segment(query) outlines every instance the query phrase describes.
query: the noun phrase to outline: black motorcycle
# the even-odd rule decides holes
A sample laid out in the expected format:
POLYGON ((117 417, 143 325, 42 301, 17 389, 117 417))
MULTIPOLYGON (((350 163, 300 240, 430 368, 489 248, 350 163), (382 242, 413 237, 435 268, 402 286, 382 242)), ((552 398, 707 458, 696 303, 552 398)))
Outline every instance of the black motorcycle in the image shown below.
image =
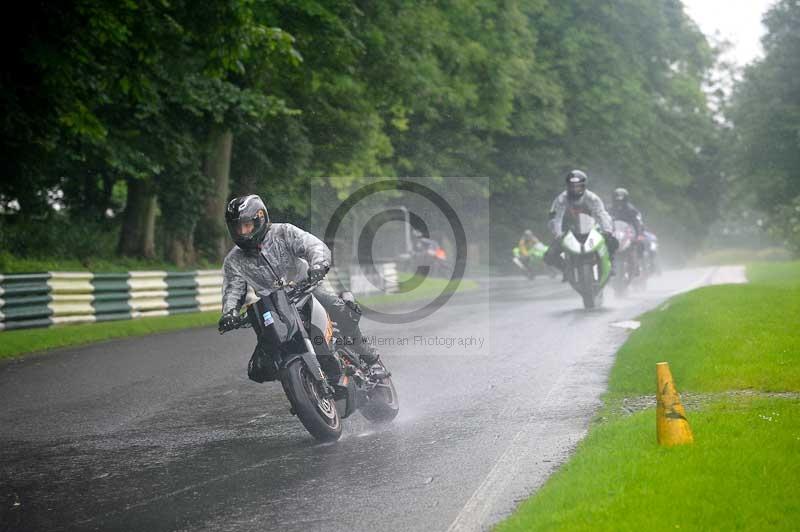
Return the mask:
POLYGON ((614 235, 619 244, 615 258, 616 274, 611 283, 614 289, 616 296, 621 297, 627 295, 629 287, 636 284, 637 280, 641 282, 639 257, 640 253, 636 233, 632 225, 622 220, 614 220, 614 235))
POLYGON ((398 414, 399 408, 397 394, 389 373, 381 361, 369 367, 347 344, 347 339, 336 336, 337 330, 326 311, 311 293, 320 284, 306 281, 294 284, 281 281, 270 294, 247 306, 246 314, 239 317, 236 328, 252 327, 258 338, 258 345, 248 365, 248 377, 257 382, 280 381, 291 406, 291 412, 298 417, 304 426, 313 437, 322 442, 337 441, 341 435, 341 420, 358 410, 368 420, 374 422, 389 422, 398 414))

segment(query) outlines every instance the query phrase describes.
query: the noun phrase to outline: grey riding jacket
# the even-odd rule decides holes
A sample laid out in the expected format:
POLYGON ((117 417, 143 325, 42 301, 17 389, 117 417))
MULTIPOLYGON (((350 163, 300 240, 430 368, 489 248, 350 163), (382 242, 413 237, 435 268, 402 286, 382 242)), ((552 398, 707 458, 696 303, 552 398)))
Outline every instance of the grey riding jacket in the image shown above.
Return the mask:
POLYGON ((588 190, 577 200, 569 199, 566 190, 556 197, 551 206, 549 217, 549 228, 554 236, 559 236, 565 233, 564 220, 566 214, 575 215, 579 213, 583 213, 592 216, 598 223, 602 231, 609 232, 613 232, 613 224, 612 219, 607 211, 601 198, 596 194, 588 190))
POLYGON ((240 308, 248 287, 252 287, 256 294, 261 297, 266 296, 272 291, 277 279, 295 280, 305 267, 304 261, 311 267, 319 265, 329 265, 331 261, 331 253, 327 246, 317 237, 291 224, 285 223, 276 223, 271 226, 258 250, 244 250, 236 246, 226 256, 223 266, 223 284, 222 309, 223 313, 240 308))

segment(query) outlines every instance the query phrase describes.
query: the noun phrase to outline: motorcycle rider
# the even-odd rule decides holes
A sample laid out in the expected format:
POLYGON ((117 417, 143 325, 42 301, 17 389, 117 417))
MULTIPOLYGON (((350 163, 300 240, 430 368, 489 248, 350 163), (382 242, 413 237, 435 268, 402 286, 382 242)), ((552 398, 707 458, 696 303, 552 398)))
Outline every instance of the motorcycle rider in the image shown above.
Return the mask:
MULTIPOLYGON (((308 264, 307 276, 309 281, 315 282, 324 278, 330 267, 331 253, 327 246, 315 236, 289 223, 271 223, 265 204, 257 194, 233 198, 226 207, 225 219, 228 230, 235 244, 224 260, 223 269, 223 307, 219 325, 220 332, 234 329, 248 286, 252 287, 258 297, 268 296, 277 281, 281 279, 295 279, 304 266, 302 260, 308 264)), ((341 331, 352 343, 354 350, 366 364, 375 364, 379 357, 374 347, 365 340, 359 326, 361 308, 353 301, 346 301, 321 284, 312 293, 326 310, 341 331)))
POLYGON ((517 247, 521 256, 527 257, 533 253, 534 249, 539 248, 544 246, 530 229, 526 229, 523 234, 522 238, 520 239, 517 247))
POLYGON ((531 257, 536 256, 542 256, 546 250, 546 246, 540 241, 530 229, 526 229, 515 248, 513 248, 513 256, 527 260, 531 257))
POLYGON ((415 229, 412 231, 413 243, 413 249, 416 254, 424 255, 430 252, 433 253, 440 247, 437 241, 427 237, 419 229, 415 229))
POLYGON ((566 280, 565 261, 561 256, 562 250, 562 241, 567 229, 570 217, 575 217, 581 213, 592 216, 599 225, 601 233, 606 241, 612 265, 612 276, 614 272, 614 254, 618 247, 618 242, 613 235, 613 222, 603 203, 602 199, 596 194, 587 189, 587 176, 582 170, 572 170, 565 177, 566 190, 560 193, 552 203, 549 215, 549 226, 554 238, 543 258, 546 263, 561 270, 564 274, 564 280, 566 280))
POLYGON ((645 239, 645 227, 641 213, 630 201, 630 196, 628 190, 620 187, 615 189, 612 196, 612 203, 610 213, 613 219, 622 221, 627 223, 634 228, 636 235, 636 263, 637 275, 640 265, 644 250, 645 239))
POLYGON ((513 248, 512 253, 514 259, 514 263, 524 271, 529 276, 533 275, 535 266, 535 258, 543 256, 547 248, 534 234, 530 229, 526 229, 519 241, 516 247, 513 248))
POLYGON ((616 188, 613 193, 612 198, 612 203, 610 213, 614 220, 620 220, 629 224, 635 229, 637 237, 644 236, 645 228, 641 213, 630 201, 630 196, 628 190, 624 188, 616 188))

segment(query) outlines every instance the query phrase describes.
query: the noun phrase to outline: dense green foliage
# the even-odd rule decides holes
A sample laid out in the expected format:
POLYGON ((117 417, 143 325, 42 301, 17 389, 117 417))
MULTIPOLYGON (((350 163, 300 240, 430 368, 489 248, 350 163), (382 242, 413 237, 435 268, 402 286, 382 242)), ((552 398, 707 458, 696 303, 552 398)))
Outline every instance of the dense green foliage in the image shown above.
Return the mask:
POLYGON ((796 253, 800 253, 800 79, 797 74, 800 70, 800 4, 793 0, 780 0, 768 11, 763 21, 768 31, 762 41, 765 53, 765 58, 746 69, 743 81, 736 88, 729 115, 734 124, 733 133, 735 137, 731 152, 732 170, 735 188, 747 205, 767 214, 767 227, 796 253))
MULTIPOLYGON (((591 187, 606 195, 615 186, 628 186, 654 228, 695 243, 715 213, 719 139, 702 88, 714 58, 708 43, 685 14, 679 0, 555 1, 480 1, 230 0, 201 5, 191 2, 78 0, 63 5, 29 4, 6 37, 15 62, 3 75, 0 96, 8 110, 0 133, 7 166, 0 196, 3 215, 0 244, 17 256, 46 256, 63 251, 12 235, 44 221, 45 227, 100 224, 117 236, 95 245, 93 253, 110 259, 118 253, 191 262, 201 257, 218 261, 220 229, 213 221, 214 207, 230 193, 257 191, 267 197, 276 218, 301 222, 309 216, 309 186, 344 195, 367 176, 490 176, 491 190, 469 190, 477 202, 492 207, 491 251, 503 254, 526 225, 543 233, 547 208, 569 168, 584 167, 592 178, 591 187), (48 198, 64 207, 57 213, 48 207, 48 198)), ((88 258, 92 253, 77 248, 68 258, 88 258)))
MULTIPOLYGON (((84 271, 100 273, 115 272, 119 273, 140 270, 179 271, 184 270, 172 263, 154 259, 145 259, 130 257, 115 257, 111 260, 86 255, 82 260, 76 259, 66 259, 55 256, 50 258, 26 258, 13 255, 3 250, 0 254, 0 271, 4 274, 13 274, 35 272, 47 272, 51 271, 70 272, 84 271)), ((201 260, 196 266, 200 269, 218 269, 222 266, 217 263, 208 263, 201 260)))

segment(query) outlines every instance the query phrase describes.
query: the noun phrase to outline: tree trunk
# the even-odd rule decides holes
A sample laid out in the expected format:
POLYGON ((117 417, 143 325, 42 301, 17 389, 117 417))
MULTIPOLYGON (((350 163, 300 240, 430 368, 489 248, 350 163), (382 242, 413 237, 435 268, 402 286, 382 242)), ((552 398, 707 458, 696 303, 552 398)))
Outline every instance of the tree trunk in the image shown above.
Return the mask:
POLYGON ((112 206, 113 187, 117 180, 116 176, 112 176, 111 172, 102 172, 102 179, 103 190, 102 195, 102 204, 101 208, 100 219, 106 219, 106 213, 112 206))
POLYGON ((118 248, 119 253, 126 256, 146 258, 155 258, 155 240, 156 196, 153 185, 149 180, 135 179, 127 179, 128 189, 122 229, 120 233, 118 248))
POLYGON ((225 210, 230 188, 230 172, 233 135, 231 131, 220 125, 216 125, 210 129, 208 144, 208 150, 204 164, 204 172, 209 178, 211 182, 210 192, 205 203, 204 216, 199 226, 203 233, 201 237, 205 244, 204 248, 207 252, 212 262, 221 262, 225 255, 230 244, 224 219, 225 210))
POLYGON ((180 268, 184 268, 196 262, 196 255, 194 245, 193 231, 188 231, 184 234, 169 234, 167 240, 167 256, 168 260, 180 268))

